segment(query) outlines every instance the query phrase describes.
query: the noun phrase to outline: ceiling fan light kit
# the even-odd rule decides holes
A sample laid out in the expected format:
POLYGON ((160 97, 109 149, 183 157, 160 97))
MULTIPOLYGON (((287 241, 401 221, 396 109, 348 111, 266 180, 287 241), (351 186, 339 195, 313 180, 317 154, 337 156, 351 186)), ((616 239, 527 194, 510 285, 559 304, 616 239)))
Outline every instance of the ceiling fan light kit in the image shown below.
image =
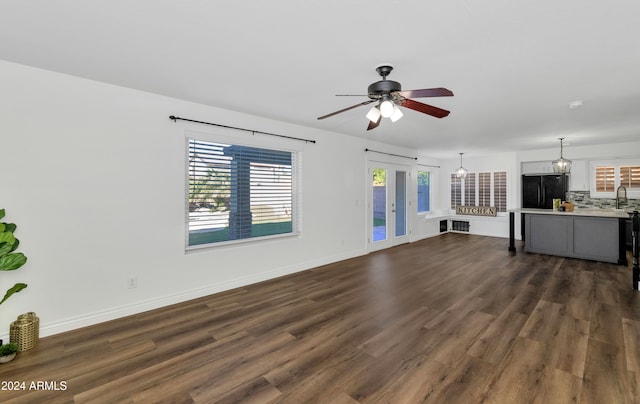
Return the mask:
POLYGON ((404 116, 403 112, 397 106, 394 106, 394 109, 393 114, 389 117, 392 122, 395 122, 404 116))
POLYGON ((394 106, 393 102, 388 99, 384 99, 380 104, 380 112, 383 118, 390 118, 394 111, 395 106, 394 106))
POLYGON ((366 116, 371 122, 378 122, 381 116, 381 113, 377 106, 373 106, 369 111, 366 116))
POLYGON ((320 120, 367 104, 376 103, 376 105, 369 110, 366 116, 370 122, 367 128, 369 130, 376 128, 380 123, 382 118, 389 118, 392 122, 396 122, 404 115, 399 106, 407 108, 439 118, 447 117, 450 112, 443 109, 416 101, 410 98, 453 96, 452 92, 445 88, 437 88, 413 90, 402 91, 401 84, 395 81, 387 80, 387 77, 393 69, 393 66, 385 64, 377 67, 376 70, 383 79, 368 86, 368 94, 369 100, 357 104, 323 116, 316 118, 320 120))

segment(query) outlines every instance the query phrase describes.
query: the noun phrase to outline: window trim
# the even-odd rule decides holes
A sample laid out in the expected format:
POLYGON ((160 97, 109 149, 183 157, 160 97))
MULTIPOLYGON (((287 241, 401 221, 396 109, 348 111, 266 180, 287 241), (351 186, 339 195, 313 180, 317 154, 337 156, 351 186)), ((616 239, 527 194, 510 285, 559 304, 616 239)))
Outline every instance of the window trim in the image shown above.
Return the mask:
MULTIPOLYGON (((599 198, 616 199, 616 191, 620 184, 620 168, 624 166, 640 166, 640 158, 627 158, 625 159, 593 160, 589 162, 589 172, 590 176, 589 180, 590 188, 590 198, 599 198), (600 192, 596 190, 596 171, 597 167, 614 167, 614 187, 613 191, 608 192, 600 192)), ((627 197, 635 199, 640 198, 640 188, 627 188, 627 197)))

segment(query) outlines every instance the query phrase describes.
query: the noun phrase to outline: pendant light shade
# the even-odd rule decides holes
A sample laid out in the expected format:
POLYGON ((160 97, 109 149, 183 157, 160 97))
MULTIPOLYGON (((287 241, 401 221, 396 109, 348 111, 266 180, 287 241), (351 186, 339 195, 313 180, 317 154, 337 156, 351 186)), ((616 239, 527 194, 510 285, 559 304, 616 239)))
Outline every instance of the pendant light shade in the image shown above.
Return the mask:
POLYGON ((571 160, 565 159, 563 156, 563 138, 559 138, 561 144, 560 153, 560 158, 553 161, 552 164, 554 173, 570 173, 572 163, 571 160))
POLYGON ((369 111, 366 116, 371 122, 375 123, 380 119, 381 115, 380 111, 377 106, 373 106, 369 111))
POLYGON ((386 98, 383 98, 383 100, 380 104, 380 106, 379 106, 382 117, 386 118, 390 118, 393 115, 394 111, 394 106, 393 102, 386 98))
POLYGON ((457 178, 465 178, 468 172, 468 170, 462 166, 462 155, 465 153, 459 153, 460 155, 460 167, 454 171, 457 178))
POLYGON ((403 114, 403 112, 396 106, 394 106, 394 111, 392 115, 390 116, 390 120, 393 122, 395 122, 401 118, 402 118, 403 114))

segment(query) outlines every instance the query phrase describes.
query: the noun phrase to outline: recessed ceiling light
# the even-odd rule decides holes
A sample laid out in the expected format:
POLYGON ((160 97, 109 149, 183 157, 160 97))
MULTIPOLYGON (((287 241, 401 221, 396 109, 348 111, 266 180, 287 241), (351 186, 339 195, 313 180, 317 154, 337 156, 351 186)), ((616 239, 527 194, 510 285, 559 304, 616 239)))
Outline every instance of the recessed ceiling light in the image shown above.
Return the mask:
POLYGON ((568 103, 570 109, 575 109, 583 106, 583 101, 581 100, 576 100, 568 103))

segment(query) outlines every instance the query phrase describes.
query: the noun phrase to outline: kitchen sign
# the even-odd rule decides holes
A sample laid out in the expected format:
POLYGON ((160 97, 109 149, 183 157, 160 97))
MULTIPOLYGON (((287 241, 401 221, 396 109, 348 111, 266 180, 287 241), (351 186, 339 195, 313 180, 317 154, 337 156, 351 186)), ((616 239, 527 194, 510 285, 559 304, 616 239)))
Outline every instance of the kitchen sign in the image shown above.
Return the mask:
POLYGON ((496 207, 490 207, 468 206, 456 206, 456 215, 463 215, 486 216, 497 216, 497 211, 496 207))

